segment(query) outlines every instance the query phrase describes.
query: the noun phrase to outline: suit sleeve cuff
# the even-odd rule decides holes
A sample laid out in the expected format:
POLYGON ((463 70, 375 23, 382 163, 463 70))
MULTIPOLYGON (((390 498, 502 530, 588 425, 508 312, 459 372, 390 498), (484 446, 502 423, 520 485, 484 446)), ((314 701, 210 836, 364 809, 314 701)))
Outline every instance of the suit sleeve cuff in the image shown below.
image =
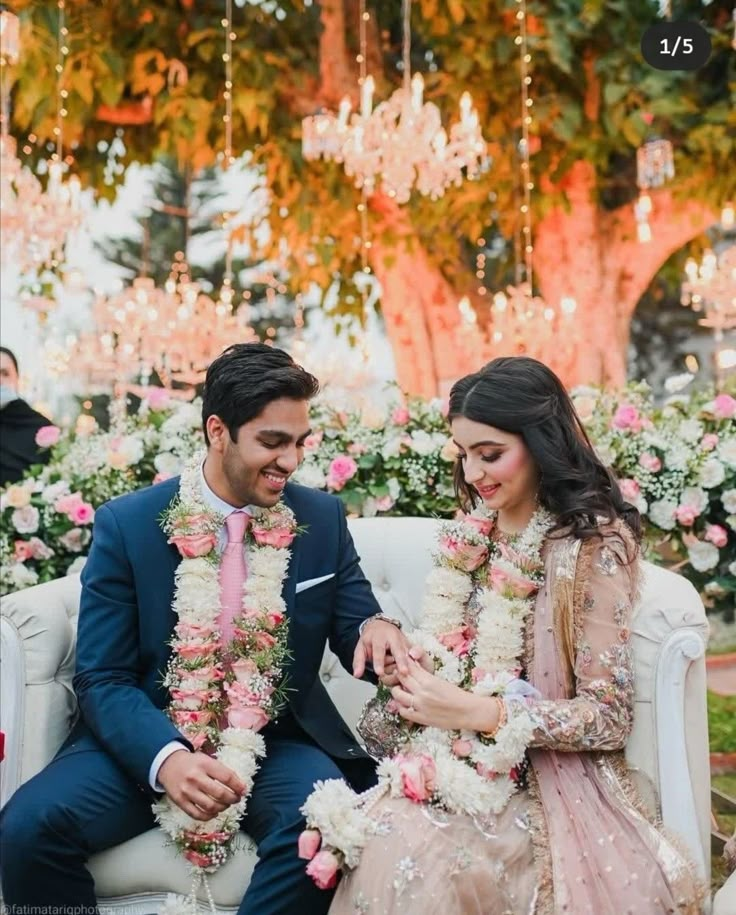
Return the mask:
POLYGON ((158 793, 164 793, 165 789, 158 781, 158 774, 161 767, 167 758, 175 752, 182 750, 189 752, 188 747, 178 740, 174 740, 166 744, 156 755, 153 760, 149 770, 149 783, 152 789, 158 793))

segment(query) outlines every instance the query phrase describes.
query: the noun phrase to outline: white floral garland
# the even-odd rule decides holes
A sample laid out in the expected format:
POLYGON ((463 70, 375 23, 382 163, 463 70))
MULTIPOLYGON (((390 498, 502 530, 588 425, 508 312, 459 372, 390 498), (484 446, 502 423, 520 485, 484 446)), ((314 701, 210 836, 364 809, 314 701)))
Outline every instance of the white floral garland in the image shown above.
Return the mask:
POLYGON ((164 681, 172 696, 167 712, 182 733, 197 749, 204 748, 235 773, 247 787, 242 799, 206 822, 193 819, 166 796, 152 806, 158 822, 193 867, 193 891, 209 872, 216 870, 228 858, 247 804, 259 759, 265 756, 265 741, 257 731, 277 716, 285 701, 283 691, 283 662, 288 658, 286 606, 281 593, 291 554, 289 546, 298 532, 293 512, 281 503, 270 509, 260 509, 251 520, 245 539, 247 574, 243 592, 243 615, 235 619, 235 634, 229 646, 221 643, 218 622, 221 606, 217 542, 225 517, 209 509, 202 500, 200 475, 203 454, 194 457, 182 474, 178 494, 162 517, 162 527, 182 556, 175 574, 175 593, 172 606, 179 620, 171 643, 173 650, 164 681))
POLYGON ((427 582, 422 627, 408 634, 411 642, 424 648, 434 662, 436 675, 480 695, 503 697, 508 718, 491 740, 471 731, 451 731, 430 727, 408 726, 408 738, 397 754, 378 765, 379 786, 361 796, 337 780, 318 783, 302 809, 308 822, 299 853, 310 860, 307 871, 321 887, 331 886, 331 875, 339 869, 356 867, 365 843, 377 827, 368 810, 384 793, 438 806, 447 811, 477 817, 500 813, 516 790, 518 772, 535 729, 524 698, 536 692, 521 678, 525 621, 534 608, 535 595, 543 581, 542 546, 554 519, 545 509, 539 509, 514 544, 497 543, 491 537, 496 515, 481 507, 457 521, 442 524, 434 566, 427 582), (475 630, 465 625, 466 609, 473 594, 479 609, 475 630))

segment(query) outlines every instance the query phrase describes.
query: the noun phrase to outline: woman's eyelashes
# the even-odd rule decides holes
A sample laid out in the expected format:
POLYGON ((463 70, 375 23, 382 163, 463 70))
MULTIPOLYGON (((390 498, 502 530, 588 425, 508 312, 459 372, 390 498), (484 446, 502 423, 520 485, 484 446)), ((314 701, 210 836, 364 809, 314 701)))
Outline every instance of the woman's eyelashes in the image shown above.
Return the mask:
MULTIPOLYGON (((481 454, 481 459, 483 462, 492 463, 499 459, 501 457, 501 453, 494 453, 490 454, 481 454)), ((458 456, 460 460, 464 462, 467 458, 467 455, 464 453, 459 453, 458 456)))

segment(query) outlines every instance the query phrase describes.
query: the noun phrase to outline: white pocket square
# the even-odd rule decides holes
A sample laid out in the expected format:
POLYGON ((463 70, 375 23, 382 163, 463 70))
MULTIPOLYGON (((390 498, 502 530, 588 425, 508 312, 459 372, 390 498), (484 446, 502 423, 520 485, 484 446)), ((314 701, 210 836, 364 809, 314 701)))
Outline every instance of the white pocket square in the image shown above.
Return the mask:
POLYGON ((296 586, 296 593, 299 593, 315 586, 334 577, 336 573, 331 573, 323 576, 299 582, 296 586))

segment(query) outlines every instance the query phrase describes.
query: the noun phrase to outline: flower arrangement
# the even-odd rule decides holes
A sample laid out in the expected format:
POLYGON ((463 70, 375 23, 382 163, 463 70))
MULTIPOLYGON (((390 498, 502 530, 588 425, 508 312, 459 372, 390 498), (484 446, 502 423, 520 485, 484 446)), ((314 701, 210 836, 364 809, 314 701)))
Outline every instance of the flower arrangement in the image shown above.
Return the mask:
MULTIPOLYGON (((688 391, 680 386, 692 378, 674 379, 671 395, 663 406, 655 406, 647 385, 637 382, 616 393, 581 387, 572 392, 575 405, 599 454, 618 476, 626 498, 642 511, 651 557, 673 566, 692 580, 710 608, 733 613, 736 585, 736 392, 688 391)), ((60 497, 78 495, 79 502, 94 509, 112 497, 179 473, 188 457, 202 446, 199 405, 172 401, 156 390, 133 416, 114 415, 110 433, 88 428, 89 417, 80 417, 75 432, 62 433, 46 466, 33 469, 23 480, 0 494, 0 592, 12 591, 74 571, 89 547, 91 519, 55 507, 60 497)), ((383 412, 345 413, 318 403, 314 407, 313 433, 306 442, 305 459, 294 480, 338 494, 351 515, 371 516, 377 514, 452 517, 457 511, 450 478, 455 457, 442 402, 411 398, 383 412)))
MULTIPOLYGON (((302 809, 308 825, 300 841, 299 854, 308 860, 307 871, 321 888, 330 887, 338 869, 356 867, 363 847, 379 826, 370 816, 370 808, 384 792, 453 813, 464 813, 479 820, 502 811, 515 791, 534 727, 525 702, 537 691, 521 678, 525 623, 534 606, 534 598, 543 581, 542 546, 554 519, 543 508, 537 511, 524 531, 506 543, 492 537, 496 516, 480 506, 470 514, 441 526, 434 567, 427 581, 421 628, 409 634, 411 643, 423 646, 438 676, 470 692, 499 700, 499 724, 493 736, 469 731, 452 731, 406 723, 398 752, 382 760, 377 768, 378 785, 364 796, 353 795, 347 785, 333 781, 318 783, 302 809), (478 614, 468 609, 471 597, 478 614)), ((384 713, 393 717, 391 694, 383 689, 384 713)))

